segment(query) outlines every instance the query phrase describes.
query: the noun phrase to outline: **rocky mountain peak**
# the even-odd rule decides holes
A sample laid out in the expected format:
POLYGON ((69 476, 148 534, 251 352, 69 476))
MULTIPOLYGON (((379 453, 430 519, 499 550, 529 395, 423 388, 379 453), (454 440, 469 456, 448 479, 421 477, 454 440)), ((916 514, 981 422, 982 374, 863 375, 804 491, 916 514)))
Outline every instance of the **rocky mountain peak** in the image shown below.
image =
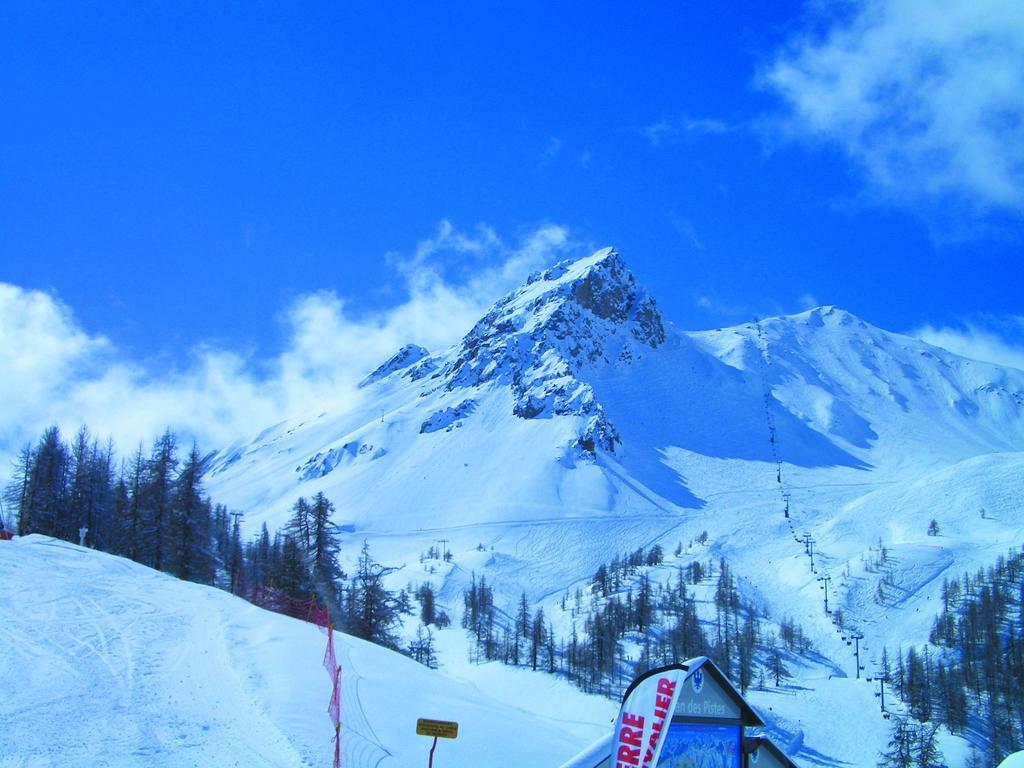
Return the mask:
POLYGON ((596 363, 603 358, 609 362, 613 357, 623 353, 629 358, 636 350, 624 350, 625 346, 658 347, 665 339, 664 323, 654 300, 637 282, 618 253, 613 248, 605 248, 583 259, 562 262, 530 277, 527 283, 498 302, 463 339, 463 345, 470 354, 463 356, 463 364, 478 357, 474 352, 482 347, 503 345, 512 337, 520 337, 516 347, 521 349, 524 336, 529 338, 532 351, 540 352, 542 347, 555 347, 573 361, 596 363))
POLYGON ((665 324, 653 298, 640 286, 618 253, 610 247, 578 260, 565 261, 531 276, 523 286, 504 297, 472 328, 440 374, 447 390, 478 386, 493 380, 509 384, 516 398, 513 413, 522 418, 543 418, 559 415, 575 415, 589 418, 579 445, 591 453, 596 445, 612 451, 619 436, 606 418, 587 380, 587 371, 599 366, 628 364, 665 343, 665 324))
POLYGON ((500 301, 484 320, 509 321, 524 328, 542 326, 552 328, 569 320, 579 319, 578 310, 596 319, 618 324, 635 324, 630 330, 637 340, 655 347, 664 341, 664 326, 654 301, 638 283, 617 251, 609 247, 576 261, 565 261, 531 276, 526 284, 500 301))

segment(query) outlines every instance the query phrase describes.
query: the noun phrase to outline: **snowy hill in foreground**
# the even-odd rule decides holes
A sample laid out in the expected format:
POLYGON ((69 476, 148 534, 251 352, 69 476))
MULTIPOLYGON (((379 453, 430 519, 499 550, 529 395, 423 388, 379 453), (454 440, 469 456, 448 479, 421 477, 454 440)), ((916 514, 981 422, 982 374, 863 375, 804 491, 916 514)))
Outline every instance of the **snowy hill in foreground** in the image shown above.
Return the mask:
POLYGON ((917 340, 880 330, 833 306, 713 332, 685 333, 674 329, 613 250, 542 271, 496 304, 456 346, 438 352, 407 346, 364 380, 356 408, 278 424, 219 453, 209 482, 213 497, 245 512, 250 532, 265 520, 272 529, 283 524, 296 497, 325 491, 350 535, 344 556, 352 558, 365 538, 379 559, 402 568, 400 581, 431 578, 446 609, 458 616, 461 592, 474 572, 494 586, 498 606, 511 612, 521 590, 549 616, 558 617, 560 595, 588 584, 597 567, 623 552, 660 543, 667 553, 682 543, 682 559, 727 557, 743 580, 742 591, 778 617, 796 617, 821 653, 820 663, 799 671, 800 701, 783 706, 791 751, 815 762, 874 760, 888 725, 874 712, 875 732, 845 739, 819 721, 822 701, 851 701, 844 675, 854 676, 852 654, 823 610, 819 574, 832 574, 831 605, 843 607, 848 622, 865 634, 863 663, 872 672, 883 647, 925 641, 943 578, 989 565, 1009 547, 1024 542, 1024 510, 1014 501, 1024 495, 1024 373, 965 359, 917 340), (428 577, 416 560, 442 538, 454 556, 454 566, 428 577), (875 597, 879 576, 867 566, 881 541, 891 553, 892 581, 883 600, 875 597), (814 572, 799 538, 806 532, 817 538, 814 572), (697 550, 686 546, 706 530, 710 544, 697 550), (926 535, 933 517, 943 533, 926 535))
MULTIPOLYGON (((315 626, 259 609, 222 591, 180 581, 131 562, 39 535, 0 544, 0 766, 147 768, 195 766, 293 767, 329 765, 332 748, 327 706, 331 685, 322 665, 325 637, 315 626)), ((423 765, 431 740, 414 735, 418 716, 459 721, 459 740, 439 744, 437 757, 447 766, 529 766, 557 764, 599 733, 611 714, 610 704, 596 706, 563 683, 521 672, 516 679, 522 695, 561 702, 542 717, 506 703, 500 680, 487 690, 450 678, 385 649, 336 633, 336 651, 343 669, 342 764, 349 768, 423 765)))

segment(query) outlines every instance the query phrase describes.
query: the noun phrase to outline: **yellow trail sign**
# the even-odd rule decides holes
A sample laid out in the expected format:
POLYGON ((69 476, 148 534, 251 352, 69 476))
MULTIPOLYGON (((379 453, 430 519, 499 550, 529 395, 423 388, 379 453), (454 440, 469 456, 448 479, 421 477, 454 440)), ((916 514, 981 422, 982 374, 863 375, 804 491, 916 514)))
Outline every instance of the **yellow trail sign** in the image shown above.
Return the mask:
POLYGON ((458 734, 458 722, 434 720, 421 718, 417 720, 416 733, 419 735, 437 738, 441 738, 456 739, 458 734))

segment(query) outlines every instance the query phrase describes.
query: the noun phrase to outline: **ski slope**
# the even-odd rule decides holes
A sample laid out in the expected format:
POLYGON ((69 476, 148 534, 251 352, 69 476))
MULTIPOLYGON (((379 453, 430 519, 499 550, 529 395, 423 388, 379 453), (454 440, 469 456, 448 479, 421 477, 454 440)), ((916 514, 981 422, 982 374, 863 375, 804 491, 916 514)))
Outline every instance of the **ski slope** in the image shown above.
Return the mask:
MULTIPOLYGON (((325 637, 315 626, 259 609, 222 591, 180 581, 131 562, 35 534, 0 545, 0 766, 126 768, 219 767, 276 768, 329 765, 333 749, 327 708, 331 685, 322 665, 325 637)), ((529 766, 557 764, 601 732, 608 709, 573 705, 588 698, 567 688, 552 696, 551 681, 536 680, 557 703, 538 715, 507 702, 517 687, 530 697, 544 694, 523 676, 479 685, 445 675, 382 648, 336 633, 336 653, 343 668, 342 763, 347 768, 387 768, 425 763, 430 740, 414 735, 417 717, 459 721, 459 738, 438 744, 436 760, 444 766, 529 766)))

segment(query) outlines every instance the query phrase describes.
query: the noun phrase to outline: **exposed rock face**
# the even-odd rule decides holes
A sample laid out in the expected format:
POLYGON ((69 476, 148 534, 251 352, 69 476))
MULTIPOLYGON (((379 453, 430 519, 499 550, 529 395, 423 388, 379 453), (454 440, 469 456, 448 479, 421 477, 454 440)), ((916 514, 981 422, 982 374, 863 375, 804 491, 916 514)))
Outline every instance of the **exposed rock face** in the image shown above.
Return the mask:
MULTIPOLYGON (((593 454, 599 449, 613 451, 621 440, 587 382, 589 373, 602 366, 629 364, 662 345, 666 337, 665 326, 655 301, 637 282, 617 252, 609 247, 583 259, 565 261, 531 276, 525 285, 500 300, 465 336, 459 345, 446 354, 430 355, 424 348, 408 344, 360 383, 363 387, 393 375, 430 382, 425 394, 441 389, 453 394, 493 382, 509 386, 514 396, 513 412, 518 418, 531 419, 568 415, 586 417, 577 445, 584 453, 593 454)), ((457 428, 476 406, 469 398, 435 413, 421 425, 421 433, 457 428)))
POLYGON ((373 461, 386 455, 387 451, 384 447, 376 447, 372 444, 358 441, 352 441, 330 449, 316 453, 295 469, 301 480, 309 480, 326 476, 341 464, 351 464, 357 461, 373 461))
POLYGON ((421 434, 434 432, 442 430, 451 431, 461 427, 463 419, 476 410, 477 402, 471 399, 463 401, 454 407, 449 407, 435 413, 422 423, 420 430, 421 434))
POLYGON ((654 300, 642 289, 615 250, 605 249, 577 262, 566 261, 532 276, 525 286, 505 297, 465 336, 459 349, 439 374, 445 390, 473 387, 495 380, 509 384, 515 397, 513 414, 525 419, 570 415, 589 417, 580 444, 590 454, 598 448, 612 452, 620 439, 586 381, 587 371, 595 366, 631 362, 665 342, 665 327, 654 300))
POLYGON ((362 388, 374 382, 379 381, 396 372, 406 369, 427 357, 430 353, 422 347, 413 344, 409 344, 404 346, 395 354, 360 382, 358 386, 362 388))

